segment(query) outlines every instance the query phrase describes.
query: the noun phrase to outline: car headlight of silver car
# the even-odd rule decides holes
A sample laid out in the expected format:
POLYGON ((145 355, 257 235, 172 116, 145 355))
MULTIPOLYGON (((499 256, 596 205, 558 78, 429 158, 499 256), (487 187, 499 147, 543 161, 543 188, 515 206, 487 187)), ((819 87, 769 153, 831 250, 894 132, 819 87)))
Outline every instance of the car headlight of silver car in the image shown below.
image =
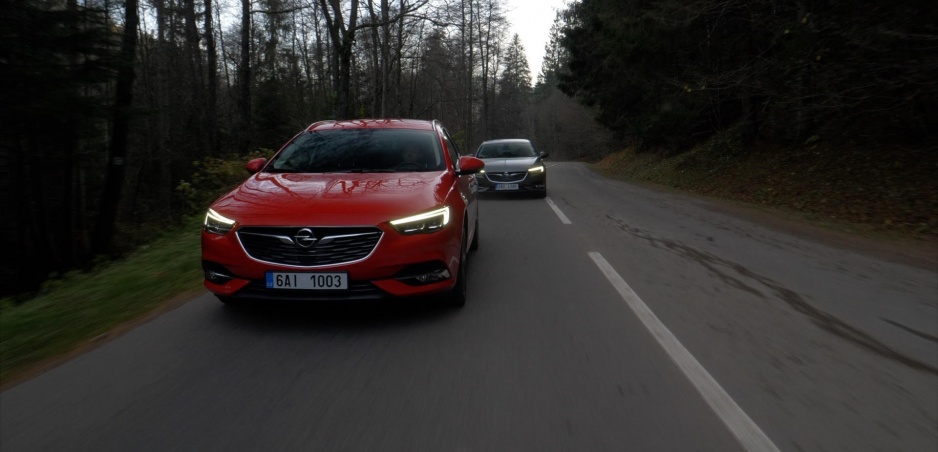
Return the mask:
POLYGON ((210 208, 208 210, 204 220, 204 228, 207 232, 217 234, 223 235, 230 231, 235 225, 236 221, 228 218, 218 213, 210 208))
POLYGON ((528 169, 528 172, 535 174, 538 173, 543 173, 545 169, 544 165, 538 165, 528 169))
POLYGON ((431 233, 440 230, 448 224, 450 219, 450 214, 448 205, 436 210, 390 221, 391 226, 400 233, 405 235, 427 233, 431 233))

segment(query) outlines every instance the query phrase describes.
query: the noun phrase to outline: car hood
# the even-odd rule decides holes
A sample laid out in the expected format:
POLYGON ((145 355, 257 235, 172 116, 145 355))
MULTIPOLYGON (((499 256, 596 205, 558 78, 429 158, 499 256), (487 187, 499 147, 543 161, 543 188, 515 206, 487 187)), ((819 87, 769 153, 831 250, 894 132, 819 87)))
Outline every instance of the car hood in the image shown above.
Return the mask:
POLYGON ((211 207, 217 212, 242 224, 267 225, 363 225, 376 224, 439 207, 446 198, 455 176, 446 171, 431 172, 349 174, 345 173, 259 173, 252 176, 237 188, 217 200, 211 207))
POLYGON ((494 173, 497 172, 505 172, 524 171, 533 166, 538 161, 538 157, 520 158, 493 158, 483 159, 485 166, 485 171, 494 173))

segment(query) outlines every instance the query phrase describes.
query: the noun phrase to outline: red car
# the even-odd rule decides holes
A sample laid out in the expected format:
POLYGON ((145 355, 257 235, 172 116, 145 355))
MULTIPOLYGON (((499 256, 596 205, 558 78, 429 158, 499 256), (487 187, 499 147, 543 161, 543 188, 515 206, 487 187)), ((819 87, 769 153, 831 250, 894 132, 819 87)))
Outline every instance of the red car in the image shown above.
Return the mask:
POLYGON ((438 121, 408 120, 353 120, 316 122, 294 137, 268 161, 259 158, 246 164, 252 176, 234 190, 215 201, 208 210, 202 231, 202 262, 206 287, 225 303, 244 300, 362 300, 437 295, 460 307, 466 302, 466 259, 468 250, 478 247, 478 184, 473 176, 485 166, 480 159, 461 155, 451 137, 438 121))

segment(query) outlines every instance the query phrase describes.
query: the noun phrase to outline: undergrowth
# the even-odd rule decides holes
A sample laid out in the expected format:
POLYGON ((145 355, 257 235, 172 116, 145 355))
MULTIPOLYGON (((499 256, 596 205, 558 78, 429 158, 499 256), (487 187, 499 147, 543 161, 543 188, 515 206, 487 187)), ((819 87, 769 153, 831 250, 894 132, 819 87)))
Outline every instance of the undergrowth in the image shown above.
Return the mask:
POLYGON ((933 175, 938 174, 938 160, 935 151, 902 149, 882 150, 865 148, 859 145, 835 146, 829 145, 814 137, 803 146, 790 148, 758 144, 743 149, 734 138, 721 135, 686 152, 671 156, 653 152, 639 152, 631 148, 608 155, 593 166, 609 176, 659 184, 702 194, 802 212, 810 219, 856 224, 877 231, 935 238, 938 233, 938 183, 933 175))

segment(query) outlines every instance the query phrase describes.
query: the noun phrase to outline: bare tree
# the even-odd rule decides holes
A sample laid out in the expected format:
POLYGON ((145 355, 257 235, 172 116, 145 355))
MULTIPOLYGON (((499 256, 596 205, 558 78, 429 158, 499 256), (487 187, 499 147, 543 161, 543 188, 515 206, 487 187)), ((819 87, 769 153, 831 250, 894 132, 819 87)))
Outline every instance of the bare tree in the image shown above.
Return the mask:
POLYGON ((350 87, 353 47, 358 19, 359 0, 351 0, 347 23, 346 23, 340 0, 319 0, 331 39, 332 49, 332 62, 333 80, 336 99, 334 110, 334 116, 338 118, 351 118, 350 99, 350 87))

